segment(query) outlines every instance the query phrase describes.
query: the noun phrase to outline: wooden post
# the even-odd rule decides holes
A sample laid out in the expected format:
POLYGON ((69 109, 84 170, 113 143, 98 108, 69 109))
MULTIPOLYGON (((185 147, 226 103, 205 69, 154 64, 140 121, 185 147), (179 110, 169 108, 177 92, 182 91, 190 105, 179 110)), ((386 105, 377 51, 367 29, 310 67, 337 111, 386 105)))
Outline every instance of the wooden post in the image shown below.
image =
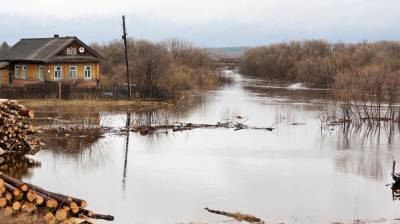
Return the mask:
POLYGON ((125 17, 123 14, 122 18, 123 24, 123 34, 122 38, 124 42, 125 53, 126 71, 127 80, 128 88, 128 97, 130 101, 131 99, 131 88, 130 81, 129 68, 128 59, 127 42, 127 37, 125 23, 125 17))

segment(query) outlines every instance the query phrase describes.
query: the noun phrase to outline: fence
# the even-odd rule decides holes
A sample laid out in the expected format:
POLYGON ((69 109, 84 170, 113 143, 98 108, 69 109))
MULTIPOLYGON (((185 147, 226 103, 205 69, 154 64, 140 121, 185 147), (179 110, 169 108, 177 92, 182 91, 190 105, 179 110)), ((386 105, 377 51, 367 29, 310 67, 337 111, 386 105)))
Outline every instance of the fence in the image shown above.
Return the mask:
MULTIPOLYGON (((49 98, 74 99, 97 99, 101 98, 108 99, 128 99, 128 91, 126 87, 122 86, 117 86, 113 88, 85 88, 77 87, 74 85, 62 83, 48 82, 42 84, 37 84, 27 85, 24 87, 0 87, 0 98, 15 99, 49 98)), ((137 95, 133 89, 133 95, 137 95)))

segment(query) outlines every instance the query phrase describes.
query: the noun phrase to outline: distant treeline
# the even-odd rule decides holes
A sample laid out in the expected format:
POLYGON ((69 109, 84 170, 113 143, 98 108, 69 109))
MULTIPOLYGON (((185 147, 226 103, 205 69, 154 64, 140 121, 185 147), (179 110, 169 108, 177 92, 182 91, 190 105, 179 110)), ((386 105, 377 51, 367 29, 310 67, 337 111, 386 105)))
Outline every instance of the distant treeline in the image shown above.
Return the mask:
MULTIPOLYGON (((136 85, 135 90, 141 97, 160 98, 175 98, 183 91, 187 90, 211 88, 219 84, 224 79, 215 72, 217 63, 213 57, 205 50, 195 47, 191 44, 180 40, 169 40, 155 43, 151 41, 128 39, 128 51, 130 70, 130 82, 136 85)), ((92 47, 104 56, 105 60, 101 64, 102 74, 103 74, 101 82, 103 86, 116 86, 126 82, 126 72, 124 52, 124 46, 122 41, 114 41, 104 44, 92 44, 92 47)))
POLYGON ((242 74, 268 78, 304 82, 316 87, 332 87, 336 85, 343 87, 345 79, 350 80, 350 77, 359 77, 367 73, 373 73, 383 77, 383 74, 390 74, 400 69, 400 42, 384 41, 372 43, 367 42, 355 44, 337 43, 333 44, 320 40, 309 40, 301 42, 297 41, 277 44, 253 48, 247 51, 242 58, 240 65, 240 70, 242 74))

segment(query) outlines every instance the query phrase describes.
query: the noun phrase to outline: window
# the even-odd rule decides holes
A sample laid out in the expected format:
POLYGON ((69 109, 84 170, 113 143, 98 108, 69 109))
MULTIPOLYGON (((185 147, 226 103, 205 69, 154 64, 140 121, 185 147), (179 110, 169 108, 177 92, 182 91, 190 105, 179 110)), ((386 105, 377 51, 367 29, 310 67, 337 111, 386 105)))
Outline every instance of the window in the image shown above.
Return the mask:
POLYGON ((39 80, 44 80, 45 73, 44 68, 44 67, 45 66, 41 65, 39 67, 39 78, 38 76, 39 80))
POLYGON ((27 78, 26 69, 27 71, 27 66, 26 65, 22 65, 22 73, 21 77, 22 79, 26 79, 27 78))
POLYGON ((91 79, 91 66, 84 66, 84 78, 87 79, 91 79))
POLYGON ((69 48, 68 47, 66 51, 67 55, 76 55, 77 53, 77 49, 72 47, 69 48))
POLYGON ((54 65, 54 79, 56 80, 60 80, 62 75, 62 67, 60 65, 56 65, 55 67, 54 65))
POLYGON ((19 77, 19 65, 15 65, 15 78, 18 79, 19 77))
POLYGON ((69 74, 71 79, 76 79, 77 77, 77 66, 70 66, 69 69, 69 74))

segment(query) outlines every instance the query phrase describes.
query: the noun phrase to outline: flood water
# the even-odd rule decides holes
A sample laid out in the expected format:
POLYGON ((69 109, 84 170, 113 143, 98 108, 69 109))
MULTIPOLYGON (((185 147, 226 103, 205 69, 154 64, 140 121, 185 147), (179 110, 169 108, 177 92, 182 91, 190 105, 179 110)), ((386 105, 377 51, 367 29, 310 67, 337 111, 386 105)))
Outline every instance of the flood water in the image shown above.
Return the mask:
POLYGON ((215 123, 229 117, 243 116, 245 124, 262 127, 273 126, 275 131, 219 129, 196 129, 191 131, 162 133, 145 136, 132 132, 128 135, 109 131, 101 138, 76 140, 72 138, 57 140, 31 158, 40 162, 42 166, 34 166, 20 173, 23 179, 48 189, 87 199, 91 210, 114 215, 118 224, 181 223, 197 222, 204 223, 225 223, 229 218, 204 212, 205 207, 227 211, 238 211, 254 215, 270 223, 330 223, 334 221, 350 221, 356 219, 376 220, 382 218, 392 219, 400 216, 400 202, 392 202, 390 188, 384 185, 391 182, 390 173, 393 159, 400 158, 400 142, 397 127, 388 132, 385 128, 378 132, 368 132, 364 130, 343 130, 339 127, 321 129, 319 117, 333 104, 332 92, 328 90, 309 89, 300 84, 275 84, 231 73, 237 82, 218 90, 191 94, 186 106, 169 112, 127 113, 103 111, 99 113, 88 113, 88 119, 92 122, 115 129, 125 128, 128 116, 133 122, 150 122, 160 117, 173 121, 200 123, 215 123))

